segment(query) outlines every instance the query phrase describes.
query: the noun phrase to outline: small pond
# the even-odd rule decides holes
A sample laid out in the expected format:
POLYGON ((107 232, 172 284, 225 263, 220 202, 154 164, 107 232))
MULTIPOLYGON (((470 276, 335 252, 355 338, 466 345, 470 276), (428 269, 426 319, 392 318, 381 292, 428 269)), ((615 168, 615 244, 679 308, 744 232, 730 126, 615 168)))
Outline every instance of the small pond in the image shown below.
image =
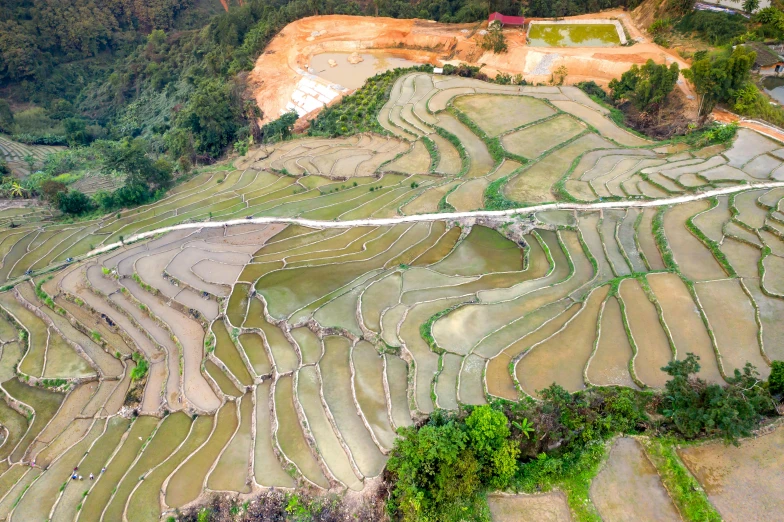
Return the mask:
POLYGON ((539 47, 600 47, 617 46, 621 43, 615 26, 611 24, 556 24, 536 23, 531 26, 528 33, 529 45, 539 47))
POLYGON ((353 64, 348 61, 352 53, 340 53, 333 52, 318 54, 312 57, 309 66, 309 72, 325 79, 330 82, 338 84, 348 89, 355 89, 361 87, 367 79, 381 72, 397 68, 411 67, 419 63, 389 54, 377 53, 357 53, 363 59, 359 63, 353 64), (329 61, 333 60, 337 65, 331 67, 329 61))
POLYGON ((767 77, 763 79, 762 83, 765 90, 770 96, 780 104, 784 104, 784 78, 776 77, 767 77))

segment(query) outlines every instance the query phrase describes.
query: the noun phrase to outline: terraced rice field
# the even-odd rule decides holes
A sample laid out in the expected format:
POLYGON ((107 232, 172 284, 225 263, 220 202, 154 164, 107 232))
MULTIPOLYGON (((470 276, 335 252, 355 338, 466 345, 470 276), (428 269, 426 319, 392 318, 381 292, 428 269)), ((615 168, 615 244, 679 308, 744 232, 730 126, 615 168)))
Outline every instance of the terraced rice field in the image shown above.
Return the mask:
MULTIPOLYGON (((364 135, 338 139, 305 138, 255 150, 228 168, 204 170, 156 203, 95 221, 63 226, 38 208, 0 209, 0 223, 21 225, 0 231, 0 277, 6 286, 0 296, 0 459, 0 520, 150 520, 198 501, 206 491, 230 491, 245 495, 270 487, 302 487, 359 491, 382 472, 397 430, 437 409, 535 397, 554 381, 572 391, 600 384, 657 389, 667 380, 660 367, 693 351, 701 357, 702 378, 719 383, 749 360, 766 376, 771 360, 784 358, 784 226, 779 179, 781 145, 744 129, 731 145, 673 151, 616 127, 601 108, 572 87, 503 87, 466 79, 415 74, 400 78, 379 117, 390 136, 364 135), (504 213, 481 212, 491 189, 518 207, 537 202, 546 205, 504 213), (141 356, 150 368, 142 381, 130 379, 141 356), (68 471, 77 466, 81 475, 96 474, 96 481, 68 481, 68 471), (553 205, 564 199, 586 202, 553 205)), ((673 512, 636 442, 621 438, 594 484, 656 491, 645 500, 666 520, 673 512), (641 469, 639 485, 625 479, 634 469, 641 469)), ((559 494, 531 497, 492 497, 489 508, 497 520, 511 520, 509 511, 528 505, 539 519, 565 520, 569 511, 559 494)), ((592 492, 597 509, 609 519, 625 516, 624 507, 592 492)))
POLYGON ((24 176, 30 174, 30 167, 26 160, 27 156, 32 156, 35 161, 34 168, 40 168, 45 158, 49 154, 64 149, 64 147, 43 145, 29 145, 14 141, 6 136, 0 135, 0 156, 6 161, 12 172, 18 176, 24 176))

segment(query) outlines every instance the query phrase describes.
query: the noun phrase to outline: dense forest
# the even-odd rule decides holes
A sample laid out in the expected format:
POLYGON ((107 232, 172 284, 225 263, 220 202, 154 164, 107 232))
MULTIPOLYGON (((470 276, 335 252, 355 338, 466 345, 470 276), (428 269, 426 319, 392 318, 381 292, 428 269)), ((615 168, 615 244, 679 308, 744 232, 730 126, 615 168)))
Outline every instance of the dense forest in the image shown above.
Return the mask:
MULTIPOLYGON (((32 103, 36 108, 15 115, 13 123, 4 118, 0 123, 0 130, 19 135, 31 142, 65 143, 69 139, 64 120, 81 119, 85 128, 71 121, 71 135, 79 133, 75 141, 142 136, 153 141, 155 150, 171 150, 178 159, 185 153, 216 157, 231 143, 244 137, 250 115, 242 100, 242 72, 252 69, 254 60, 274 34, 291 21, 314 14, 374 14, 403 18, 419 17, 447 22, 469 22, 484 19, 489 9, 518 15, 522 5, 515 0, 486 1, 468 0, 423 0, 419 2, 392 0, 359 3, 328 0, 251 0, 224 13, 218 0, 157 0, 145 3, 138 0, 73 0, 8 0, 0 9, 0 94, 19 108, 32 103), (221 115, 214 121, 195 124, 202 118, 197 106, 202 106, 203 112, 221 115), (215 14, 202 4, 212 2, 220 14, 215 14)), ((533 16, 550 16, 563 7, 569 15, 630 4, 636 0, 590 0, 563 2, 531 0, 525 12, 533 16)))
MULTIPOLYGON (((416 2, 385 0, 340 2, 335 0, 248 0, 239 5, 211 0, 7 0, 0 5, 0 131, 23 143, 76 146, 45 163, 42 174, 23 181, 29 194, 42 194, 42 183, 77 168, 109 169, 108 150, 142 150, 166 172, 186 172, 196 163, 213 161, 230 149, 245 150, 250 142, 263 139, 264 131, 256 123, 261 112, 246 93, 245 77, 264 47, 285 25, 297 19, 317 14, 349 14, 431 19, 446 22, 471 22, 485 19, 489 10, 533 16, 569 15, 618 6, 633 7, 639 0, 581 0, 561 1, 531 0, 526 7, 516 0, 423 0, 416 2)), ((147 184, 113 197, 101 197, 90 205, 85 198, 78 198, 84 211, 99 205, 105 211, 128 204, 140 204, 160 193, 160 185, 147 184)))

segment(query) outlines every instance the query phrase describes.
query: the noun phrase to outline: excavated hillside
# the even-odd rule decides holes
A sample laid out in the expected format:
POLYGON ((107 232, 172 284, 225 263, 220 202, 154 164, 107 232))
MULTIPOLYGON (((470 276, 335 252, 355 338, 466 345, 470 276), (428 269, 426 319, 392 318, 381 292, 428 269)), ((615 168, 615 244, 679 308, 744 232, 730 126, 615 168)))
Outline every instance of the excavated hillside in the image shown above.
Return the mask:
POLYGON ((605 85, 635 64, 641 64, 651 58, 658 63, 678 62, 681 67, 689 66, 677 53, 653 44, 627 12, 618 9, 570 18, 576 20, 601 18, 620 20, 635 43, 631 46, 554 48, 531 47, 526 44, 526 33, 518 28, 504 29, 509 52, 501 54, 486 52, 480 48, 481 33, 487 24, 444 24, 419 20, 407 20, 337 15, 308 17, 289 24, 271 43, 259 58, 249 77, 253 94, 264 114, 264 122, 277 118, 291 101, 300 81, 307 77, 328 87, 330 83, 309 73, 306 69, 314 55, 329 52, 354 52, 379 53, 435 65, 466 63, 484 66, 483 70, 492 76, 499 72, 522 75, 531 83, 547 83, 551 81, 553 71, 563 65, 568 69, 567 83, 592 80, 605 85))

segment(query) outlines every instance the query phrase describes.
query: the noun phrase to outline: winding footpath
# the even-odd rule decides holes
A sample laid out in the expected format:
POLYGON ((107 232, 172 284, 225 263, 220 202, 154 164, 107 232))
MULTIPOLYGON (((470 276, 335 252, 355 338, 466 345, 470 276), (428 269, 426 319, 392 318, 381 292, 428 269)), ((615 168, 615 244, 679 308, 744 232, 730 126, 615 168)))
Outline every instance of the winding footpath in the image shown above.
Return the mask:
POLYGON ((332 221, 282 217, 263 217, 217 221, 185 223, 161 228, 131 236, 124 242, 115 242, 90 251, 82 259, 110 251, 121 246, 161 234, 179 230, 226 227, 246 224, 294 224, 312 228, 349 228, 361 226, 386 226, 404 223, 451 220, 470 218, 499 218, 552 210, 565 210, 588 211, 594 210, 657 207, 678 204, 755 189, 768 189, 784 187, 784 181, 757 183, 750 185, 739 185, 675 197, 652 200, 632 200, 589 203, 550 203, 497 211, 475 211, 422 214, 389 218, 368 219, 341 221, 332 221))

